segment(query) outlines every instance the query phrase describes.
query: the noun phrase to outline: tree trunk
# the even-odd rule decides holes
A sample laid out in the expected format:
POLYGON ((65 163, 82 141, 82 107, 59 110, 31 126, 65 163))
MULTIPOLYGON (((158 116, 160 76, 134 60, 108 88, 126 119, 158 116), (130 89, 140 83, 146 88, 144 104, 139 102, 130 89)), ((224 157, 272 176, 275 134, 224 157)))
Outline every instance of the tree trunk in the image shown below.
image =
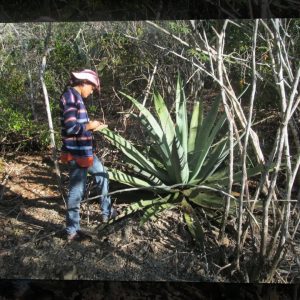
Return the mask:
POLYGON ((44 79, 44 74, 46 66, 46 59, 49 52, 49 42, 51 34, 51 23, 49 23, 47 35, 45 39, 45 49, 40 72, 40 79, 42 86, 45 102, 47 114, 49 128, 50 138, 50 145, 52 152, 52 157, 54 164, 55 168, 55 172, 57 176, 58 186, 65 205, 66 206, 63 193, 61 181, 61 177, 57 156, 55 138, 51 112, 48 94, 46 86, 44 79))

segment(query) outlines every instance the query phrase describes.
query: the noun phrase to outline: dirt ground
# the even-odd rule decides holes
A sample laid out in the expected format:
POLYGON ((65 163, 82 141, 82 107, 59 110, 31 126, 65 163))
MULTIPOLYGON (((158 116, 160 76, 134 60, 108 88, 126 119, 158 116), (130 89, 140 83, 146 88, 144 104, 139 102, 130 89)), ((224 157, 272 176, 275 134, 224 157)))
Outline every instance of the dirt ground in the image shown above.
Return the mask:
MULTIPOLYGON (((91 202, 88 222, 86 204, 82 208, 82 229, 87 231, 93 239, 83 242, 67 242, 64 235, 65 215, 65 208, 57 187, 50 155, 36 153, 30 156, 22 155, 10 159, 9 157, 1 161, 2 191, 3 195, 0 204, 0 266, 0 278, 13 279, 32 279, 55 280, 59 279, 84 280, 143 281, 217 282, 242 281, 238 276, 233 275, 225 268, 231 261, 234 249, 234 238, 225 238, 221 245, 217 241, 217 229, 212 225, 204 226, 206 239, 205 253, 200 253, 186 228, 182 215, 179 210, 175 209, 165 212, 157 222, 148 222, 143 227, 139 226, 140 213, 124 218, 104 228, 99 226, 100 212, 97 202, 91 202)), ((132 201, 136 201, 134 194, 113 198, 114 206, 120 214, 132 201)), ((293 256, 288 257, 286 263, 290 265, 290 271, 297 275, 297 265, 293 256)), ((68 185, 65 175, 64 178, 64 186, 68 185)), ((111 182, 111 191, 116 187, 111 182)))
MULTIPOLYGON (((97 226, 100 219, 100 209, 97 202, 90 203, 89 224, 87 220, 86 204, 82 207, 81 224, 83 229, 91 235, 93 239, 82 242, 67 242, 64 235, 65 215, 64 203, 58 191, 51 161, 48 156, 35 155, 21 156, 1 163, 5 170, 5 189, 0 205, 0 225, 2 229, 0 239, 0 265, 4 266, 0 271, 0 277, 14 279, 24 278, 37 279, 68 279, 105 280, 162 281, 166 280, 179 281, 214 281, 219 279, 208 273, 207 258, 198 252, 182 220, 182 216, 178 210, 167 211, 158 221, 148 223, 142 227, 139 226, 139 213, 121 220, 104 228, 97 226)), ((120 214, 127 207, 132 199, 126 201, 113 197, 114 206, 120 214)), ((211 250, 209 255, 215 255, 211 250)))

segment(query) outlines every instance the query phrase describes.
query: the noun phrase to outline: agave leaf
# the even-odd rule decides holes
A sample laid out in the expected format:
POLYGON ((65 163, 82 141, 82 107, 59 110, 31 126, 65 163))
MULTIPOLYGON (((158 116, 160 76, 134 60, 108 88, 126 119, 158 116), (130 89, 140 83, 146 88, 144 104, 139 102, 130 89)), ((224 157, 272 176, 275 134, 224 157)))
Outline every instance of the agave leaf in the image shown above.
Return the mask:
POLYGON ((142 124, 147 131, 150 135, 160 146, 162 151, 158 154, 163 154, 164 158, 168 158, 170 153, 170 151, 167 144, 165 139, 164 138, 164 133, 160 125, 156 119, 154 117, 151 112, 135 99, 132 97, 122 92, 121 93, 121 94, 128 98, 140 111, 143 114, 138 118, 140 119, 142 124))
MULTIPOLYGON (((249 178, 258 175, 262 174, 265 171, 265 167, 261 165, 260 165, 250 168, 247 169, 247 177, 249 178)), ((229 178, 227 174, 225 177, 221 178, 218 180, 209 180, 211 184, 212 183, 216 183, 224 186, 228 184, 229 178)), ((242 179, 242 171, 238 171, 240 172, 236 172, 233 176, 233 181, 236 182, 240 182, 242 179)), ((275 163, 272 163, 270 167, 269 172, 273 172, 275 169, 275 163)))
MULTIPOLYGON (((132 170, 138 177, 141 177, 146 180, 146 181, 151 183, 151 185, 163 185, 164 183, 158 178, 151 173, 148 172, 141 169, 137 166, 133 164, 128 164, 128 168, 129 166, 131 171, 132 170)), ((161 170, 162 173, 165 170, 161 170)))
MULTIPOLYGON (((203 116, 201 116, 202 120, 200 119, 202 122, 201 126, 198 125, 198 130, 196 135, 196 139, 197 145, 196 143, 195 149, 198 149, 198 145, 200 148, 202 144, 207 138, 210 134, 212 129, 215 124, 218 111, 219 102, 219 98, 216 98, 216 99, 213 103, 211 108, 206 117, 203 120, 203 116)), ((197 155, 197 153, 194 154, 197 155)))
POLYGON ((201 128, 203 119, 202 103, 200 101, 196 101, 198 102, 195 102, 194 106, 190 123, 189 135, 188 140, 188 154, 189 156, 194 153, 196 144, 197 135, 199 131, 199 128, 201 128))
POLYGON ((177 80, 176 95, 176 123, 178 130, 176 133, 177 137, 180 142, 181 146, 183 149, 183 154, 185 157, 184 159, 187 163, 188 143, 188 122, 186 104, 186 100, 182 84, 182 82, 179 75, 178 76, 177 80))
POLYGON ((221 96, 217 96, 215 100, 212 105, 212 106, 205 119, 203 123, 204 124, 209 136, 211 133, 211 131, 215 123, 218 113, 218 109, 221 98, 221 96))
POLYGON ((197 205, 207 209, 217 210, 221 210, 223 207, 224 201, 222 196, 217 194, 218 193, 211 192, 207 192, 199 191, 199 189, 190 189, 184 191, 184 195, 188 198, 188 200, 196 204, 197 205))
POLYGON ((119 170, 113 169, 114 168, 109 168, 107 172, 108 172, 109 178, 112 180, 117 181, 124 184, 135 187, 149 187, 152 185, 147 181, 134 176, 130 175, 119 170))
POLYGON ((229 153, 229 150, 227 146, 228 140, 229 139, 226 139, 219 144, 218 144, 208 157, 200 171, 198 177, 197 175, 198 181, 197 179, 198 183, 203 182, 213 174, 220 165, 225 159, 229 153))
POLYGON ((215 138, 222 128, 227 118, 225 113, 221 115, 220 115, 217 122, 212 127, 209 135, 209 139, 210 137, 212 142, 213 142, 215 138))
POLYGON ((187 183, 189 178, 189 170, 184 150, 180 143, 179 139, 177 137, 178 130, 177 125, 175 129, 176 133, 176 134, 173 141, 172 150, 171 160, 173 165, 177 183, 187 183))
POLYGON ((147 135, 151 138, 153 142, 151 146, 151 147, 156 153, 163 163, 164 162, 169 163, 170 166, 170 159, 169 161, 170 152, 169 148, 166 143, 165 145, 163 138, 158 135, 157 134, 149 122, 149 120, 143 115, 139 116, 135 114, 132 113, 131 115, 140 122, 143 126, 145 130, 147 135))
MULTIPOLYGON (((165 169, 163 170, 167 173, 167 169, 166 164, 167 164, 159 154, 161 147, 157 144, 153 142, 148 148, 147 151, 147 157, 149 157, 153 163, 154 164, 159 168, 165 169)), ((169 158, 168 157, 168 162, 170 168, 171 166, 171 162, 169 158)))
POLYGON ((101 130, 102 134, 115 146, 121 150, 126 156, 137 164, 140 168, 153 174, 157 177, 160 178, 164 178, 164 174, 158 171, 155 167, 152 162, 143 155, 128 141, 119 135, 113 132, 106 128, 101 130))
POLYGON ((146 210, 143 216, 140 221, 140 225, 142 225, 150 219, 152 220, 157 219, 159 214, 163 211, 167 209, 173 208, 177 206, 178 202, 180 202, 182 198, 182 194, 178 192, 174 192, 167 195, 168 196, 163 197, 159 200, 160 199, 156 199, 156 202, 148 208, 146 210))
MULTIPOLYGON (((156 168, 159 173, 160 171, 160 174, 163 174, 163 177, 157 178, 165 184, 170 185, 171 185, 175 182, 171 176, 168 173, 164 165, 161 164, 163 163, 154 156, 150 154, 153 152, 151 150, 149 153, 150 160, 152 161, 156 168)), ((149 173, 149 176, 153 176, 153 174, 149 173)), ((126 161, 130 161, 127 157, 126 161)), ((174 177, 175 179, 175 174, 174 177)))
MULTIPOLYGON (((208 177, 206 178, 205 183, 206 185, 210 185, 210 183, 213 183, 220 182, 226 178, 228 177, 228 170, 226 168, 222 168, 221 170, 216 171, 208 177)), ((200 179, 196 179, 194 183, 193 181, 192 184, 198 184, 199 180, 200 179)))
POLYGON ((159 216, 159 214, 168 209, 170 209, 176 207, 176 205, 169 203, 163 203, 159 204, 156 204, 147 209, 146 210, 144 214, 140 220, 140 226, 145 225, 143 224, 151 219, 153 222, 153 220, 157 220, 159 216))
POLYGON ((202 228, 202 226, 196 213, 192 206, 184 199, 182 201, 182 207, 184 214, 185 221, 187 225, 189 230, 196 242, 199 248, 202 250, 204 249, 204 232, 202 228))
MULTIPOLYGON (((173 196, 174 198, 174 194, 170 194, 163 198, 162 197, 158 197, 150 200, 143 200, 143 199, 133 203, 129 206, 120 214, 114 219, 117 220, 118 220, 125 217, 137 212, 138 211, 146 209, 153 206, 161 204, 165 204, 172 199, 173 196)), ((169 203, 173 205, 175 204, 169 203)))
MULTIPOLYGON (((133 114, 134 117, 138 119, 146 130, 147 134, 151 137, 154 143, 150 146, 157 154, 160 158, 160 160, 163 164, 168 174, 168 177, 173 181, 177 180, 175 178, 174 171, 172 163, 170 159, 171 155, 171 150, 168 144, 167 136, 162 130, 160 126, 149 111, 146 109, 144 109, 145 115, 137 116, 133 114)), ((145 108, 137 102, 133 102, 140 108, 145 108)), ((169 132, 168 139, 170 139, 171 135, 169 132)), ((166 177, 164 180, 169 181, 166 177)))
POLYGON ((200 170, 212 142, 209 141, 209 137, 212 129, 215 124, 218 111, 219 101, 220 103, 220 97, 217 97, 213 103, 211 109, 205 118, 202 122, 202 126, 197 127, 198 130, 195 138, 194 147, 194 151, 189 154, 188 160, 189 166, 192 171, 190 176, 192 181, 196 177, 200 170))
POLYGON ((175 127, 170 115, 170 114, 163 99, 159 93, 156 95, 155 93, 154 98, 154 102, 156 110, 158 116, 160 121, 161 127, 164 133, 164 136, 170 149, 171 149, 175 133, 174 127, 175 127))
POLYGON ((110 219, 108 223, 106 224, 110 224, 116 221, 133 214, 150 206, 154 204, 155 204, 157 199, 152 199, 154 200, 141 200, 132 204, 123 211, 123 212, 113 219, 110 219))
POLYGON ((163 179, 166 183, 169 182, 176 182, 176 179, 173 165, 171 159, 171 151, 167 143, 165 136, 164 136, 161 141, 158 136, 152 134, 151 129, 147 131, 147 126, 149 127, 148 121, 146 120, 145 116, 142 115, 139 120, 142 124, 146 130, 149 136, 151 136, 153 142, 152 143, 148 152, 148 156, 152 159, 151 160, 155 165, 158 170, 163 166, 167 174, 163 179))
POLYGON ((125 215, 127 215, 131 213, 136 212, 136 211, 144 209, 144 208, 154 204, 156 203, 156 200, 161 200, 157 198, 156 199, 148 200, 141 200, 132 204, 128 207, 125 210, 125 215))
MULTIPOLYGON (((196 159, 193 163, 196 164, 193 166, 195 166, 193 170, 192 171, 190 181, 194 180, 198 175, 200 171, 211 148, 211 146, 216 136, 220 129, 224 124, 226 118, 225 114, 219 118, 219 119, 213 128, 212 128, 209 136, 204 136, 202 141, 202 145, 200 147, 199 155, 197 159, 196 158, 195 156, 196 152, 194 154, 194 159, 196 159)), ((209 131, 209 127, 207 130, 209 131)), ((206 124, 205 121, 204 124, 206 124)))
POLYGON ((137 202, 135 202, 125 209, 121 214, 116 217, 116 219, 120 219, 127 216, 132 214, 140 210, 142 210, 152 205, 154 205, 161 201, 161 198, 154 198, 156 199, 148 200, 141 200, 137 202))
MULTIPOLYGON (((216 145, 206 161, 201 170, 195 181, 196 182, 203 182, 205 181, 212 176, 229 154, 230 150, 229 145, 228 146, 229 141, 228 137, 223 139, 216 145)), ((235 147, 238 141, 236 139, 233 144, 233 147, 235 147)))
MULTIPOLYGON (((187 182, 188 180, 189 173, 187 161, 187 127, 186 123, 187 119, 186 114, 186 103, 180 81, 178 81, 177 93, 179 91, 179 97, 178 94, 176 99, 177 107, 177 122, 181 124, 181 126, 177 125, 174 131, 174 125, 171 119, 171 117, 164 102, 162 98, 159 94, 154 96, 156 110, 160 120, 161 126, 164 132, 163 141, 164 141, 163 145, 167 144, 167 145, 172 147, 171 161, 167 160, 165 166, 167 170, 170 177, 177 180, 175 182, 187 182), (176 178, 173 177, 175 173, 176 178)), ((154 146, 157 148, 157 145, 154 146)))
POLYGON ((164 134, 162 129, 161 127, 150 111, 146 108, 134 98, 122 92, 121 93, 121 94, 128 98, 140 111, 145 117, 147 122, 150 126, 152 129, 152 134, 154 134, 162 141, 163 134, 164 134))

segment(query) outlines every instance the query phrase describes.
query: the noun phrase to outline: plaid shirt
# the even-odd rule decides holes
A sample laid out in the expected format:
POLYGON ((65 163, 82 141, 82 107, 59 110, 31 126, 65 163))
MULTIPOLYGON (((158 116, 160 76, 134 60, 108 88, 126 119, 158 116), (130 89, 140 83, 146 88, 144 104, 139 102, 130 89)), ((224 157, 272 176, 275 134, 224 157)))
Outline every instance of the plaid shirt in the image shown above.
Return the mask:
POLYGON ((93 163, 93 139, 92 132, 86 130, 86 125, 84 125, 90 121, 81 95, 73 88, 69 88, 62 96, 60 100, 60 108, 61 130, 62 141, 63 143, 61 150, 62 150, 61 158, 62 162, 67 162, 74 159, 80 167, 90 167, 93 163))

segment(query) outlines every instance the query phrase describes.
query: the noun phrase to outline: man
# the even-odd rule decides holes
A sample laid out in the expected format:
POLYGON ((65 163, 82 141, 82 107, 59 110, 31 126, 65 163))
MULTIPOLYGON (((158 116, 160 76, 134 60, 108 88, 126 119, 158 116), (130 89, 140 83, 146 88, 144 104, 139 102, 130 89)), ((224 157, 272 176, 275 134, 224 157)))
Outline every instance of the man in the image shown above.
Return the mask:
POLYGON ((80 204, 84 195, 88 173, 94 176, 98 189, 102 196, 100 196, 100 204, 102 212, 102 221, 106 223, 112 217, 116 216, 116 211, 112 209, 110 196, 107 196, 109 185, 108 175, 104 167, 98 157, 93 153, 93 130, 107 127, 108 126, 98 121, 90 121, 88 115, 83 99, 87 99, 94 91, 100 92, 100 83, 98 75, 92 70, 85 69, 79 72, 72 72, 70 81, 60 100, 61 131, 63 144, 62 147, 61 161, 69 164, 69 176, 70 180, 69 189, 67 200, 66 228, 68 241, 79 240, 85 235, 80 229, 80 204))

